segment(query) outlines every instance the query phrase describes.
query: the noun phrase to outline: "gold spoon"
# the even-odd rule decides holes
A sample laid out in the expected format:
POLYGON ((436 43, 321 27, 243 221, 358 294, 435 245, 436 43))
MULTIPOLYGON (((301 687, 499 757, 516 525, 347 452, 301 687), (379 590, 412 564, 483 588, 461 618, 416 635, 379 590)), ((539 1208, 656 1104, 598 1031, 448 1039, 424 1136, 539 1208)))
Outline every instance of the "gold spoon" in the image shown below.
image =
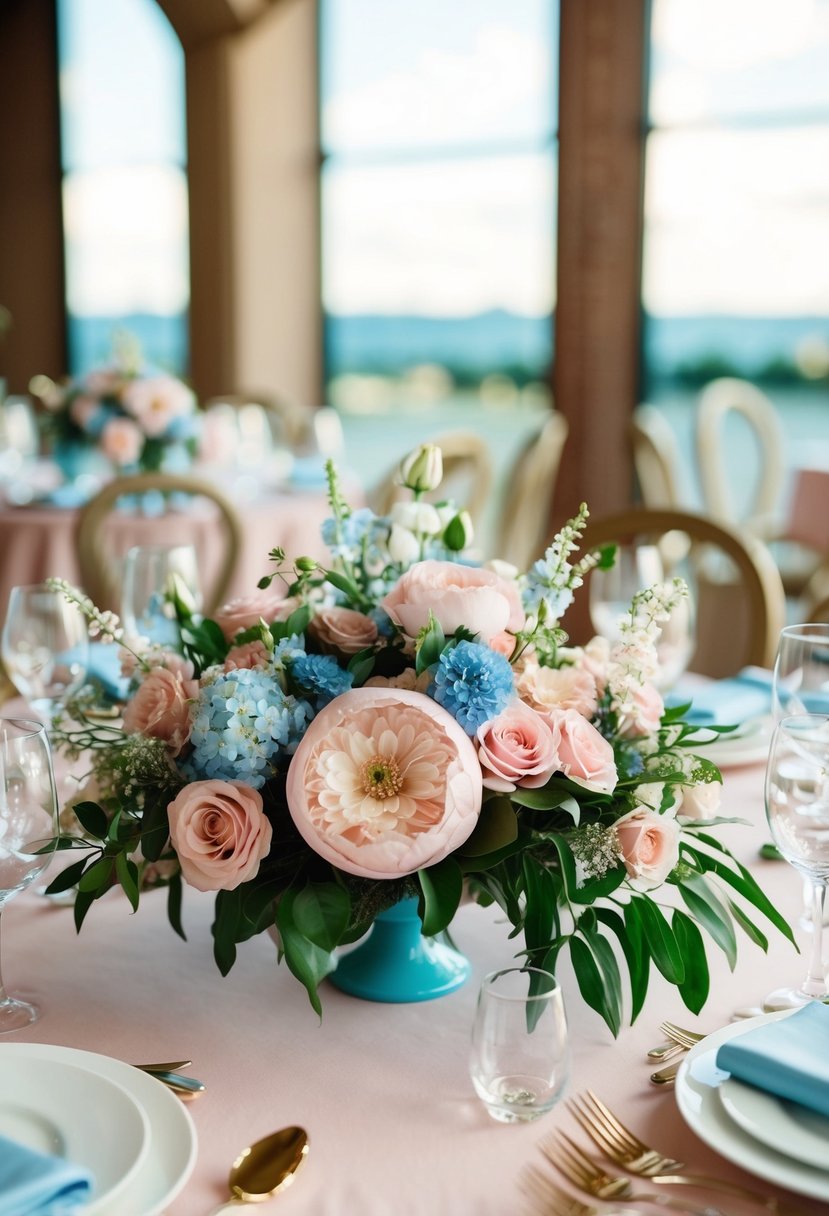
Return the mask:
POLYGON ((305 1129, 291 1125, 265 1137, 244 1149, 235 1160, 229 1172, 228 1183, 232 1198, 213 1211, 209 1216, 218 1216, 242 1204, 259 1202, 272 1197, 291 1184, 296 1173, 306 1158, 309 1151, 309 1141, 305 1129))

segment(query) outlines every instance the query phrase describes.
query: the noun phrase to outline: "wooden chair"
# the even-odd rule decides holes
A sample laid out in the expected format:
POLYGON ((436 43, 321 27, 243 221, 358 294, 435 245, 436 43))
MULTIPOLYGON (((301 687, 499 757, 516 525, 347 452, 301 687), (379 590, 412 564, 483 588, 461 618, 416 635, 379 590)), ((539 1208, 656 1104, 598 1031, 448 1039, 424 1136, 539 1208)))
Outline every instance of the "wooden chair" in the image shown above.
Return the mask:
MULTIPOLYGON (((611 543, 656 542, 668 533, 683 533, 689 538, 690 548, 686 566, 673 572, 687 576, 696 605, 697 627, 697 649, 691 665, 692 670, 712 676, 732 675, 748 664, 769 667, 773 664, 779 633, 785 621, 785 597, 779 572, 766 546, 755 538, 705 516, 683 510, 636 508, 588 521, 581 546, 583 552, 611 543)), ((592 632, 589 620, 589 598, 586 587, 577 595, 575 605, 581 614, 567 615, 563 624, 576 641, 585 641, 592 632), (581 633, 576 637, 573 624, 581 633)))
POLYGON ((508 474, 505 498, 502 508, 494 555, 517 566, 521 570, 526 570, 537 556, 548 532, 551 507, 557 475, 569 428, 566 418, 560 413, 553 411, 536 434, 531 437, 521 451, 508 474))
POLYGON ((643 404, 636 408, 631 419, 629 431, 638 486, 643 504, 650 508, 683 508, 680 486, 680 470, 681 460, 679 446, 674 431, 661 410, 649 404, 643 404))
POLYGON ((121 499, 153 493, 185 495, 210 500, 218 510, 216 521, 216 543, 221 542, 220 558, 212 584, 203 587, 204 609, 209 613, 224 602, 233 576, 242 540, 242 524, 233 505, 212 483, 192 476, 156 472, 119 477, 106 485, 80 510, 75 531, 75 545, 82 587, 98 606, 119 608, 119 568, 105 534, 105 524, 121 499))
MULTIPOLYGON (((437 435, 429 441, 440 447, 443 455, 443 480, 436 491, 424 496, 427 500, 439 502, 451 498, 459 507, 468 510, 473 523, 477 528, 491 491, 493 478, 493 464, 486 441, 473 431, 455 431, 437 435)), ((378 515, 387 515, 395 502, 407 497, 408 492, 404 491, 399 480, 399 461, 369 494, 369 504, 378 515)))

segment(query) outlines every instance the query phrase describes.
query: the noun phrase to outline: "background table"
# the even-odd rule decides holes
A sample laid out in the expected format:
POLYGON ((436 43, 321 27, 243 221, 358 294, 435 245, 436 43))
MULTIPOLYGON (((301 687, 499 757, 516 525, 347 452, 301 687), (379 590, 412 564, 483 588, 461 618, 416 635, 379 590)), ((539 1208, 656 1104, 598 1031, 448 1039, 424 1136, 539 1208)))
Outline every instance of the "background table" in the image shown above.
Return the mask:
MULTIPOLYGON (((244 1145, 281 1126, 297 1123, 309 1130, 310 1158, 289 1190, 256 1210, 298 1216, 502 1216, 523 1211, 518 1177, 528 1161, 541 1162, 536 1141, 558 1130, 577 1130, 564 1103, 533 1125, 502 1125, 491 1120, 472 1091, 467 1069, 468 1044, 478 982, 487 971, 510 962, 520 943, 509 941, 498 911, 464 906, 453 923, 453 936, 474 967, 471 981, 452 995, 420 1004, 382 1005, 351 998, 324 983, 321 1023, 265 935, 240 947, 237 964, 225 980, 214 968, 209 931, 213 899, 188 889, 184 902, 185 944, 166 925, 164 892, 146 894, 136 917, 116 891, 92 910, 78 939, 69 909, 52 905, 32 891, 12 901, 3 915, 5 980, 12 989, 43 1004, 42 1020, 5 1040, 52 1042, 105 1053, 130 1061, 190 1057, 208 1092, 189 1107, 199 1134, 199 1155, 195 1174, 169 1210, 169 1216, 203 1216, 226 1195, 225 1181, 232 1158, 244 1145)), ((727 1022, 735 1007, 758 1003, 770 989, 804 974, 806 961, 772 928, 767 956, 741 935, 737 968, 732 975, 719 949, 710 946, 711 998, 698 1020, 686 1010, 676 992, 654 974, 645 1011, 615 1042, 601 1020, 581 1002, 567 965, 560 968, 569 1014, 573 1058, 569 1093, 592 1088, 651 1144, 699 1169, 775 1194, 782 1193, 725 1162, 690 1134, 677 1112, 672 1090, 651 1087, 646 1050, 661 1040, 657 1025, 664 1017, 708 1032, 727 1022)), ((753 826, 720 829, 738 856, 750 865, 772 900, 794 921, 800 912, 801 882, 785 863, 758 861, 758 846, 767 836, 762 814, 762 765, 726 773, 723 814, 748 817, 753 826)), ((829 1210, 826 1204, 789 1196, 793 1210, 807 1216, 829 1210)), ((752 1211, 726 1195, 716 1202, 733 1216, 752 1211)))

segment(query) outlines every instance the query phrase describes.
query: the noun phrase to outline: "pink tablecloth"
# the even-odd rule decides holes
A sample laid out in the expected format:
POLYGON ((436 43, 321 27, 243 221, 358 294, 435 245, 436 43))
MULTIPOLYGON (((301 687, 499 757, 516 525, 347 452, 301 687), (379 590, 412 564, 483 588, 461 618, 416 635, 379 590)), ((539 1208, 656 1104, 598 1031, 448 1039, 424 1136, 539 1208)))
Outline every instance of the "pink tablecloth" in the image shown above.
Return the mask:
MULTIPOLYGON (((244 528, 244 539, 229 597, 253 591, 258 580, 273 568, 267 559, 270 549, 281 546, 291 558, 305 554, 323 559, 329 555, 320 538, 320 526, 330 513, 324 490, 300 490, 274 493, 253 502, 238 505, 244 528)), ((39 582, 49 576, 62 577, 77 585, 80 577, 74 547, 74 532, 78 511, 48 507, 0 507, 0 625, 4 617, 10 590, 15 585, 39 582)), ((111 535, 111 550, 116 561, 133 545, 193 543, 199 555, 204 586, 208 586, 217 562, 213 538, 217 521, 213 508, 205 505, 192 510, 178 510, 156 518, 124 513, 114 514, 108 524, 111 535)))
MULTIPOLYGON (((536 1124, 509 1127, 491 1121, 472 1091, 467 1069, 468 1040, 478 982, 486 971, 510 962, 517 947, 494 911, 465 906, 456 919, 453 936, 474 965, 473 979, 455 994, 424 1004, 380 1005, 351 998, 324 984, 323 1017, 319 1023, 299 985, 277 960, 273 944, 264 935, 241 947, 238 962, 226 980, 214 968, 209 931, 213 899, 188 890, 183 913, 189 941, 184 944, 165 924, 164 893, 146 895, 136 917, 115 892, 91 912, 78 940, 69 909, 51 906, 32 891, 12 901, 3 917, 6 983, 43 1003, 43 1020, 7 1039, 42 1041, 99 1051, 128 1060, 193 1058, 193 1072, 207 1082, 207 1094, 189 1107, 199 1132, 199 1156, 195 1174, 169 1209, 169 1216, 202 1216, 224 1197, 226 1173, 238 1149, 272 1130, 297 1122, 309 1130, 310 1160, 292 1188, 257 1210, 290 1216, 509 1216, 524 1210, 518 1183, 523 1166, 541 1160, 536 1142, 560 1129, 575 1133, 575 1124, 564 1103, 536 1124)), ((677 1113, 672 1091, 649 1086, 646 1050, 661 1040, 657 1025, 664 1018, 709 1031, 727 1022, 735 1007, 758 1002, 772 987, 801 978, 805 961, 772 929, 768 956, 742 937, 733 975, 719 950, 711 946, 712 994, 699 1020, 688 1013, 675 991, 654 974, 644 1013, 614 1041, 604 1025, 579 999, 571 973, 562 968, 573 1046, 571 1093, 593 1088, 652 1144, 697 1168, 777 1195, 776 1189, 730 1165, 696 1139, 677 1113)), ((758 845, 767 837, 762 818, 762 766, 727 773, 723 813, 748 817, 753 826, 725 829, 734 850, 753 870, 775 903, 794 920, 800 909, 801 882, 785 863, 758 861, 758 845)), ((829 1205, 790 1195, 789 1213, 829 1212, 829 1205)), ((726 1194, 715 1201, 732 1216, 751 1211, 726 1194)))

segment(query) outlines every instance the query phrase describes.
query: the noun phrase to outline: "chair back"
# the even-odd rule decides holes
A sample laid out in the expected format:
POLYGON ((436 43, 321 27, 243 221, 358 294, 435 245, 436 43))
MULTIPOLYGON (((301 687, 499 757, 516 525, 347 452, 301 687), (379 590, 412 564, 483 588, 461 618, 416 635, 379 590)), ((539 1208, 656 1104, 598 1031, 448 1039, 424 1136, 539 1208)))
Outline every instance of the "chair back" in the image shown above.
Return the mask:
POLYGON ((674 431, 661 410, 649 404, 643 404, 636 408, 631 419, 629 431, 635 471, 642 501, 645 506, 654 508, 663 507, 678 508, 682 506, 679 469, 681 461, 679 446, 674 431))
MULTIPOLYGON (((106 534, 106 523, 121 500, 156 492, 166 497, 173 494, 209 500, 218 511, 215 530, 211 521, 209 534, 211 555, 215 572, 209 585, 203 585, 204 609, 209 613, 224 602, 233 577, 242 541, 242 525, 235 508, 219 489, 208 481, 187 475, 153 472, 120 477, 104 486, 80 511, 75 530, 75 546, 82 587, 98 607, 119 609, 120 570, 118 553, 114 555, 106 534)), ((182 529, 178 528, 170 543, 184 543, 182 529)), ((174 522, 182 522, 186 533, 190 521, 180 512, 174 522)), ((167 521, 173 521, 173 514, 164 514, 165 530, 167 521)))
POLYGON ((705 387, 699 397, 696 416, 696 438, 700 480, 707 513, 717 519, 733 523, 740 522, 757 536, 767 540, 774 534, 785 476, 784 433, 775 405, 763 392, 748 382, 737 378, 726 377, 714 380, 705 387), (747 510, 741 515, 736 506, 725 459, 726 446, 725 425, 730 414, 740 415, 751 427, 760 455, 760 467, 754 482, 747 510))
POLYGON ((522 571, 528 569, 541 550, 542 544, 549 531, 550 516, 557 475, 569 428, 566 418, 559 412, 553 411, 536 434, 529 439, 520 452, 508 474, 504 503, 500 511, 500 523, 494 552, 496 557, 512 563, 522 571))
MULTIPOLYGON (((785 622, 785 597, 779 572, 766 546, 755 538, 705 516, 683 510, 636 508, 588 521, 581 546, 583 552, 612 543, 657 542, 668 533, 683 533, 690 541, 688 573, 695 586, 697 625, 697 649, 691 666, 694 671, 713 676, 732 675, 747 665, 772 667, 780 630, 785 622)), ((569 614, 564 623, 570 633, 571 625, 569 614)), ((576 623, 589 628, 589 621, 582 620, 576 623)), ((586 604, 589 597, 581 596, 581 604, 586 604)))
MULTIPOLYGON (((478 526, 490 495, 493 478, 493 465, 487 442, 473 431, 455 431, 440 434, 428 441, 441 448, 443 459, 443 480, 435 492, 423 496, 428 500, 439 501, 450 498, 469 512, 473 525, 478 526)), ((368 497, 371 507, 379 515, 387 515, 395 502, 408 496, 399 482, 399 461, 381 480, 368 497)))

